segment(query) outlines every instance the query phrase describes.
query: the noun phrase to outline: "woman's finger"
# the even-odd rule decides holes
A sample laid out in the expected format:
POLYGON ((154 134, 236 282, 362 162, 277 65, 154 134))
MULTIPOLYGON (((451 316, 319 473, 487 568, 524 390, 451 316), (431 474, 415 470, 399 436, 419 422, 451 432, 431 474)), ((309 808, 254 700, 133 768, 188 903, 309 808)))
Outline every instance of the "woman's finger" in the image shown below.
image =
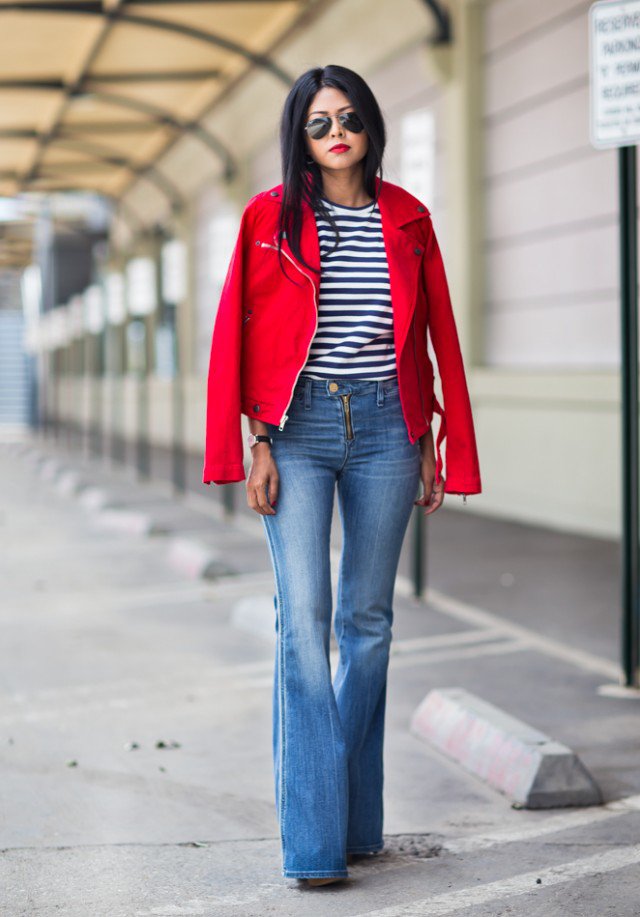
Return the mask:
POLYGON ((422 477, 423 493, 414 503, 414 505, 427 505, 433 486, 434 473, 432 473, 423 471, 422 477))
POLYGON ((268 497, 272 506, 275 506, 278 497, 279 489, 279 478, 277 474, 272 474, 269 479, 268 484, 268 497))
POLYGON ((269 506, 265 496, 266 483, 258 483, 253 477, 247 485, 247 492, 248 504, 250 508, 259 514, 267 514, 273 512, 269 506))
POLYGON ((269 480, 267 477, 260 485, 256 487, 256 498, 260 513, 264 515, 275 514, 276 511, 274 510, 267 497, 268 482, 269 480))
POLYGON ((434 486, 430 495, 429 501, 427 503, 427 508, 424 512, 424 515, 428 515, 433 513, 442 505, 444 498, 444 481, 441 481, 439 484, 434 486))

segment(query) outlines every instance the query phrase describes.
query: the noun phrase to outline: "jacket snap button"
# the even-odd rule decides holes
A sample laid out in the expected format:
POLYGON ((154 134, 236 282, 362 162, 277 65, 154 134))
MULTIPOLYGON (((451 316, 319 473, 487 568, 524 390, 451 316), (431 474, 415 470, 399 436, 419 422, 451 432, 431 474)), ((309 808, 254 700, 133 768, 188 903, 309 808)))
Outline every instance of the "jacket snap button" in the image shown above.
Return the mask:
POLYGON ((329 389, 332 393, 333 392, 337 391, 339 387, 337 383, 333 382, 332 381, 329 385, 329 389))
POLYGON ((416 247, 415 249, 414 247, 414 252, 416 255, 420 255, 422 250, 420 247, 416 247))
POLYGON ((260 408, 260 406, 259 404, 255 404, 253 405, 253 409, 255 412, 259 412, 260 408))
POLYGON ((418 205, 416 209, 420 212, 425 212, 426 208, 422 205, 418 205))
POLYGON ((261 244, 260 240, 256 240, 255 244, 256 246, 260 246, 261 244))
POLYGON ((271 191, 271 196, 278 196, 278 192, 276 191, 271 191))

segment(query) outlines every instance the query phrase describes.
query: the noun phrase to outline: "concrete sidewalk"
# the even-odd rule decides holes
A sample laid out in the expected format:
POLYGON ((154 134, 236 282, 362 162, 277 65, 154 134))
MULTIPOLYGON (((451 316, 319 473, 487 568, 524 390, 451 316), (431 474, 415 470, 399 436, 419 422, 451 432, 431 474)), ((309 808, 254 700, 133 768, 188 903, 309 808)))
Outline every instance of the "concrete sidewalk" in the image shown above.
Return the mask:
POLYGON ((2 915, 72 915, 76 917, 157 917, 161 915, 371 915, 389 917, 438 914, 509 915, 636 915, 640 872, 640 703, 606 693, 617 680, 619 632, 617 546, 442 508, 429 522, 430 562, 427 602, 411 599, 405 564, 397 588, 387 716, 385 771, 385 852, 351 868, 348 882, 315 890, 281 877, 270 746, 273 649, 273 578, 259 517, 242 512, 232 524, 222 518, 209 490, 177 501, 163 485, 138 484, 129 474, 35 443, 0 446, 0 563, 3 575, 2 632, 3 817, 0 823, 2 915), (431 687, 463 687, 575 749, 604 792, 605 806, 543 811, 522 810, 409 732, 410 716, 431 687), (183 561, 197 546, 216 557, 206 576, 183 561), (75 483, 61 483, 65 468, 76 474, 75 483), (92 502, 83 483, 101 492, 92 502), (158 521, 156 529, 139 524, 142 518, 158 521))

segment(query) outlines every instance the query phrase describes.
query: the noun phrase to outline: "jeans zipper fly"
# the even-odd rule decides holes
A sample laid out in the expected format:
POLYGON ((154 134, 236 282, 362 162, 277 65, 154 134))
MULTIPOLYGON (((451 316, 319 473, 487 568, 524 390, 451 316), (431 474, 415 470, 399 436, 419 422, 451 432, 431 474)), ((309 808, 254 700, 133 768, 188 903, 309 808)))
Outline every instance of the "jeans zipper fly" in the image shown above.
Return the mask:
POLYGON ((350 403, 351 393, 340 395, 343 404, 345 423, 345 427, 348 441, 353 439, 353 431, 351 419, 350 403))

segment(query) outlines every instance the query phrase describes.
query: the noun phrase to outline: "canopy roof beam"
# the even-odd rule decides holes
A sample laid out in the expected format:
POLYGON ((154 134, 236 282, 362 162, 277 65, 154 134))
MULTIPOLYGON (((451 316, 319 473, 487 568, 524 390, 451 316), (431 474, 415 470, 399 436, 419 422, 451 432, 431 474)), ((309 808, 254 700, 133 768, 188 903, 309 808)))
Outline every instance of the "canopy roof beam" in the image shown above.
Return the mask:
MULTIPOLYGON (((177 118, 169 111, 157 105, 114 93, 77 85, 70 86, 59 80, 6 80, 0 80, 0 89, 7 88, 18 90, 36 89, 40 91, 66 91, 68 102, 75 98, 93 97, 112 105, 121 107, 146 115, 144 124, 153 123, 154 127, 161 126, 168 127, 180 133, 191 133, 196 137, 223 162, 225 178, 229 181, 235 174, 236 168, 234 160, 229 150, 206 128, 196 121, 190 121, 177 118)), ((57 143, 67 128, 58 122, 50 132, 34 132, 34 139, 39 139, 41 150, 54 139, 57 143)), ((32 168, 22 181, 24 191, 24 182, 32 179, 37 170, 32 168)), ((84 124, 78 124, 73 130, 78 133, 88 129, 84 124)), ((5 132, 3 136, 12 136, 5 132)))
POLYGON ((453 37, 452 34, 451 21, 449 13, 442 5, 441 0, 422 0, 431 11, 435 19, 437 28, 435 34, 430 38, 429 43, 433 45, 443 44, 447 44, 451 42, 453 37))
MULTIPOLYGON (((238 55, 254 65, 269 72, 288 87, 292 85, 294 78, 267 56, 254 52, 249 48, 224 36, 186 24, 128 12, 125 5, 105 10, 100 0, 82 0, 78 4, 68 0, 56 0, 50 3, 43 0, 15 0, 0 5, 0 13, 7 11, 42 12, 49 14, 78 15, 96 16, 111 24, 121 22, 169 32, 209 44, 238 55)), ((212 0, 212 2, 228 2, 228 0, 212 0)), ((278 2, 278 0, 269 0, 269 2, 278 2)))
MULTIPOLYGON (((133 12, 127 6, 127 0, 116 0, 107 8, 101 0, 6 0, 0 6, 0 15, 4 12, 98 18, 103 25, 72 79, 4 79, 0 81, 0 89, 56 90, 64 96, 48 131, 34 133, 33 137, 37 142, 37 148, 28 168, 19 180, 18 189, 24 192, 36 179, 42 168, 46 146, 68 135, 63 126, 64 116, 73 100, 82 97, 92 97, 113 105, 118 105, 145 115, 145 128, 151 123, 161 127, 168 127, 177 134, 192 133, 223 163, 225 179, 230 180, 235 175, 236 166, 229 150, 196 119, 180 119, 164 108, 126 96, 107 92, 100 88, 106 83, 126 83, 159 82, 173 80, 219 79, 222 74, 219 68, 188 70, 177 73, 162 69, 139 72, 123 71, 92 75, 91 69, 114 26, 128 25, 164 32, 210 45, 241 57, 254 66, 269 72, 289 88, 293 79, 266 55, 257 53, 242 43, 196 26, 133 12)), ((76 136, 84 131, 81 124, 73 129, 76 136)), ((159 173, 146 166, 157 178, 159 173)), ((180 0, 170 0, 177 6, 180 0)), ((145 174, 141 169, 133 174, 145 174)), ((19 133, 5 135, 19 137, 19 133)), ((279 0, 264 0, 271 3, 279 0)))

